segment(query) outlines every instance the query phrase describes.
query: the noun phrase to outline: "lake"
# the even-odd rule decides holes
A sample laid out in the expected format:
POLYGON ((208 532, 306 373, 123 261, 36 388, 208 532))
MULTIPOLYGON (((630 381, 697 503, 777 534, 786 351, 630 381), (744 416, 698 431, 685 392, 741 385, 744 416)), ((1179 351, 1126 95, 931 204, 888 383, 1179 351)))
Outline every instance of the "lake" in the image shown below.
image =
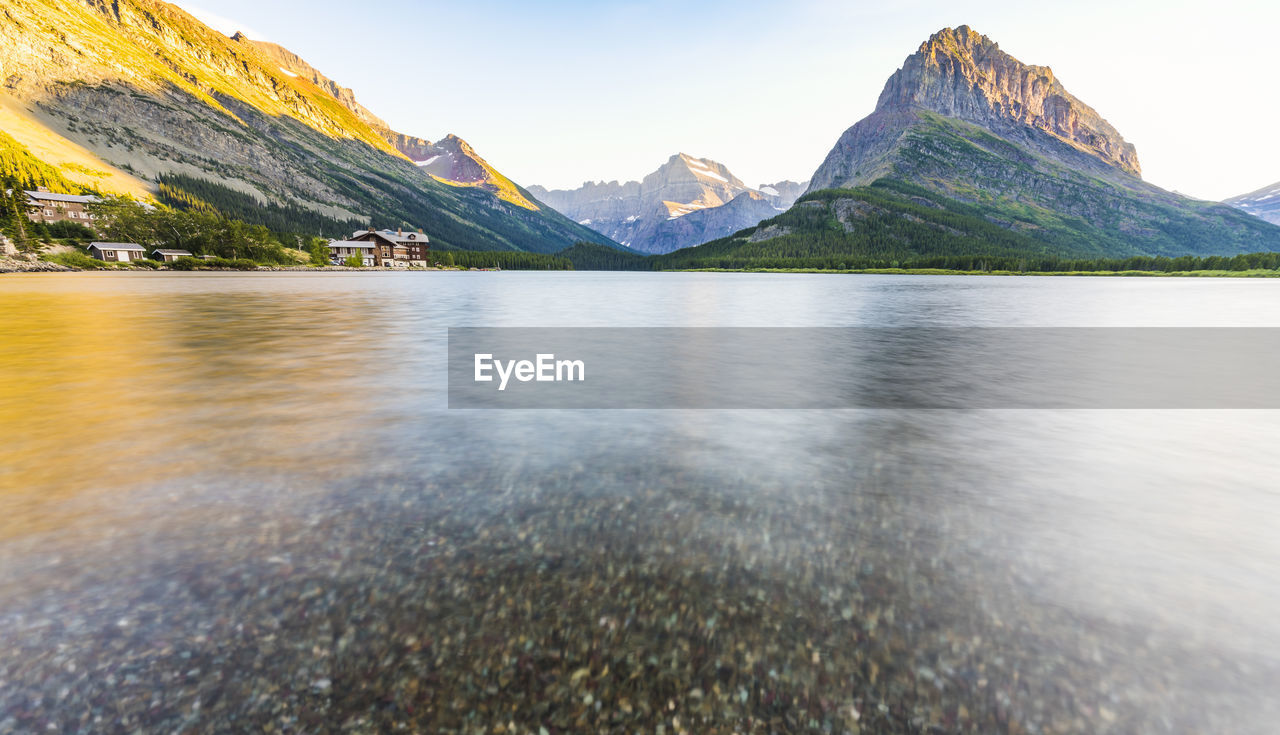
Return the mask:
POLYGON ((1280 327, 1280 283, 1273 280, 509 272, 451 273, 48 274, 0 279, 0 732, 349 731, 491 732, 956 732, 1273 733, 1280 712, 1280 412, 1259 410, 448 410, 445 357, 448 327, 971 327, 1280 327))

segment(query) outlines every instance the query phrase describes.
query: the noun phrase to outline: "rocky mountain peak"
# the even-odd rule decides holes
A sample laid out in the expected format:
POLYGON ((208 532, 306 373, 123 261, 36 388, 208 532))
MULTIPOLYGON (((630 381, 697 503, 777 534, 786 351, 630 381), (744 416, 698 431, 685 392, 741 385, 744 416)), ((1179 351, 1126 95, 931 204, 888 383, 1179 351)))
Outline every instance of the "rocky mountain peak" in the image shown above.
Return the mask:
POLYGON ((679 153, 672 156, 656 173, 665 178, 676 177, 686 177, 690 174, 695 179, 717 190, 726 203, 739 193, 748 189, 747 185, 731 173, 725 165, 710 159, 700 158, 684 153, 679 153))
POLYGON ((549 190, 535 185, 528 189, 535 198, 574 220, 640 252, 665 252, 709 241, 748 227, 789 207, 804 191, 806 184, 784 181, 752 189, 720 162, 683 153, 672 154, 660 167, 639 181, 586 182, 575 190, 549 190))
POLYGON ((922 108, 999 130, 1021 125, 1033 127, 1132 175, 1142 175, 1135 148, 1097 112, 1070 94, 1049 67, 1026 64, 1001 50, 996 42, 966 26, 941 30, 929 37, 888 81, 877 104, 877 112, 893 113, 922 108))

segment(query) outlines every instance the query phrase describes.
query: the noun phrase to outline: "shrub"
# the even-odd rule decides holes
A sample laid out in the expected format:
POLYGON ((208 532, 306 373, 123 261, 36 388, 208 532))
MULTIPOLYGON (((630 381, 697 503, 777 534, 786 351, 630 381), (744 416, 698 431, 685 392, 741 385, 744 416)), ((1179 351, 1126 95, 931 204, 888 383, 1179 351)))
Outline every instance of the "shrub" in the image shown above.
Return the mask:
POLYGON ((66 239, 73 238, 83 240, 93 240, 96 236, 95 231, 83 224, 67 220, 50 223, 45 226, 49 237, 61 239, 66 239))
POLYGON ((188 271, 197 270, 203 268, 204 264, 202 260, 192 257, 182 257, 168 264, 168 267, 173 270, 184 271, 188 271))
POLYGON ((201 259, 193 257, 182 257, 169 264, 170 269, 182 271, 205 270, 255 270, 258 266, 257 262, 242 258, 233 259, 221 258, 201 259))
POLYGON ((82 252, 68 252, 42 256, 42 260, 74 268, 88 270, 98 270, 112 268, 110 264, 93 258, 82 252))

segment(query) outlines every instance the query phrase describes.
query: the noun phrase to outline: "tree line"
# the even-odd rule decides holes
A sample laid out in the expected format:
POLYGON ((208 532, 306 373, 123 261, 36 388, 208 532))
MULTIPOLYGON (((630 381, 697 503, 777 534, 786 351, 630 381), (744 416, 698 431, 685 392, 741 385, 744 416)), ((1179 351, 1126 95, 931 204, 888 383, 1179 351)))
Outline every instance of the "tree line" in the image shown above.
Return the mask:
POLYGON ((261 225, 252 225, 210 211, 184 211, 163 205, 153 206, 144 205, 126 197, 108 196, 88 206, 89 211, 97 217, 96 226, 100 240, 137 243, 149 249, 155 248, 185 250, 197 255, 209 255, 230 260, 250 260, 261 263, 293 263, 294 259, 268 227, 261 225))
POLYGON ((285 235, 282 241, 287 242, 294 233, 303 233, 342 239, 357 230, 366 228, 360 220, 340 220, 294 204, 261 203, 256 197, 211 181, 183 174, 161 174, 157 179, 159 190, 157 198, 162 203, 178 210, 219 214, 227 218, 240 220, 248 224, 265 226, 278 235, 285 235))
POLYGON ((16 180, 25 189, 33 189, 42 186, 53 192, 69 194, 96 193, 92 188, 87 189, 70 181, 59 170, 35 157, 28 149, 7 133, 0 131, 0 178, 6 182, 6 189, 16 188, 8 184, 16 180))
POLYGON ((437 264, 456 266, 464 268, 499 268, 505 270, 574 270, 574 265, 568 259, 554 255, 535 253, 508 251, 481 251, 448 250, 430 252, 430 259, 437 264))

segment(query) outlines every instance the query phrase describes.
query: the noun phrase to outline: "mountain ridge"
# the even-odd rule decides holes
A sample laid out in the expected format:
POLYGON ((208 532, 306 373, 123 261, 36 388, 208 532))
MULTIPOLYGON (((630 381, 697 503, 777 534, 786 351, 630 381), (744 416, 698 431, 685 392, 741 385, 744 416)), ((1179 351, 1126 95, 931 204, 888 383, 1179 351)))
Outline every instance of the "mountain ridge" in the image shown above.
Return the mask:
POLYGON ((528 187, 534 198, 640 253, 662 253, 715 239, 752 225, 788 207, 803 191, 803 184, 787 181, 751 188, 721 163, 681 152, 673 155, 657 169, 638 181, 585 182, 580 188, 569 190, 551 190, 538 186, 528 187))
POLYGON ((540 207, 524 194, 517 185, 494 168, 463 139, 451 133, 438 142, 398 132, 382 119, 358 102, 353 91, 330 79, 299 56, 282 45, 250 39, 240 31, 230 37, 235 42, 249 45, 274 61, 285 74, 303 77, 328 93, 373 129, 397 151, 442 183, 459 186, 474 186, 490 191, 504 200, 536 212, 540 207), (424 166, 423 161, 434 161, 447 158, 449 163, 442 163, 434 167, 424 166))

